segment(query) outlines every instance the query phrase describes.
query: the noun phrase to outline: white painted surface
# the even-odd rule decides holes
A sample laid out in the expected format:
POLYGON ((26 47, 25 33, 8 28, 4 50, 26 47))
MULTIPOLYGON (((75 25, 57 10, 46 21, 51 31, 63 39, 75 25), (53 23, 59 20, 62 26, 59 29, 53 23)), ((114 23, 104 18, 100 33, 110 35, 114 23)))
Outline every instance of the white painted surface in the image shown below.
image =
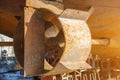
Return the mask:
MULTIPOLYGON (((14 56, 14 51, 12 46, 8 46, 2 47, 0 45, 0 60, 2 56, 1 57, 1 52, 4 50, 6 50, 8 55, 8 57, 13 56, 14 56)), ((13 41, 13 39, 9 37, 5 36, 1 34, 0 35, 0 42, 9 42, 13 41)))

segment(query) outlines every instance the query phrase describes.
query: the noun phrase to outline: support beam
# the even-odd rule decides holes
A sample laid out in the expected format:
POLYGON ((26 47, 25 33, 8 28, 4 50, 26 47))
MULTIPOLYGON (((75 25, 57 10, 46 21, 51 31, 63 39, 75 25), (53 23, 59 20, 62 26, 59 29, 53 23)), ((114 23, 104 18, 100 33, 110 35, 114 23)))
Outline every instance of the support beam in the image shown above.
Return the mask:
POLYGON ((92 45, 98 45, 99 46, 100 45, 105 46, 109 45, 110 40, 108 39, 92 39, 92 45))
POLYGON ((0 46, 13 46, 13 42, 0 42, 0 46))

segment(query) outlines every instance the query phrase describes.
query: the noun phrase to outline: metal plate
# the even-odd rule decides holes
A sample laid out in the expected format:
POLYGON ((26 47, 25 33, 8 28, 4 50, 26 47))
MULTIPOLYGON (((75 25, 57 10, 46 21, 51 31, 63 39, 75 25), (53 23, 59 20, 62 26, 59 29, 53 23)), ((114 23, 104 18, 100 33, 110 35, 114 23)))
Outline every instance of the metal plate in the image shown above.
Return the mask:
POLYGON ((17 59, 19 64, 23 67, 24 67, 24 23, 23 18, 19 23, 17 27, 16 26, 16 30, 14 38, 14 49, 15 55, 17 59))

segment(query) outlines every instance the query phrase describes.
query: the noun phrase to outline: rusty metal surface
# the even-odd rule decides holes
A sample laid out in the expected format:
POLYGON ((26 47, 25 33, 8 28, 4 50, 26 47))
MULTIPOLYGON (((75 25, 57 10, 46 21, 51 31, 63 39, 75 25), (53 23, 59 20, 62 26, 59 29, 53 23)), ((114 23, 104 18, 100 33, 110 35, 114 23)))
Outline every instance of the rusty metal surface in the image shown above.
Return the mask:
POLYGON ((25 0, 0 0, 0 11, 1 11, 5 12, 10 13, 15 16, 21 16, 23 13, 24 8, 25 4, 25 0))
POLYGON ((87 51, 90 51, 90 34, 86 34, 86 36, 84 35, 85 38, 83 38, 83 35, 85 33, 89 31, 89 29, 88 29, 86 24, 83 24, 85 23, 78 20, 76 20, 68 19, 60 18, 60 22, 62 23, 62 26, 65 38, 65 45, 64 50, 62 54, 62 56, 60 60, 56 66, 49 72, 45 74, 42 75, 50 75, 61 74, 66 72, 70 72, 74 70, 87 67, 88 69, 88 65, 85 63, 85 59, 86 61, 88 54, 89 56, 89 52, 87 51), (86 40, 87 42, 88 44, 86 44, 86 40), (77 33, 78 35, 75 34, 77 33), (85 45, 84 43, 85 40, 85 45), (81 24, 82 22, 82 26, 81 24), (83 34, 81 34, 82 32, 83 34), (87 47, 85 46, 87 45, 87 47))
POLYGON ((37 9, 41 8, 45 8, 52 11, 53 12, 58 15, 61 14, 64 8, 63 4, 56 2, 45 0, 27 0, 26 2, 26 6, 32 7, 35 8, 39 8, 37 9))
MULTIPOLYGON (((17 19, 15 19, 15 16, 19 16, 19 17, 23 16, 23 9, 25 5, 25 0, 11 0, 13 1, 5 0, 1 0, 0 3, 0 33, 8 36, 14 38, 14 44, 15 54, 21 66, 24 67, 25 72, 25 76, 41 76, 60 74, 68 72, 71 72, 78 69, 91 67, 86 63, 86 59, 87 59, 90 52, 91 47, 91 43, 93 44, 92 49, 92 53, 96 53, 100 54, 104 56, 119 56, 120 48, 119 42, 120 44, 119 31, 120 29, 119 24, 120 18, 119 20, 119 15, 120 9, 119 0, 99 0, 101 1, 95 0, 63 0, 63 4, 60 2, 44 0, 26 0, 25 17, 24 16, 25 21, 23 20, 19 25, 17 19), (82 11, 80 10, 88 10, 92 5, 93 7, 94 5, 95 11, 89 19, 89 17, 93 11, 92 7, 88 12, 82 11), (92 33, 93 40, 91 40, 91 36, 90 33, 92 33), (88 25, 89 25, 91 32, 89 31, 88 26, 88 25), (86 20, 88 24, 87 26, 86 20), (47 23, 51 23, 50 25, 47 23), (25 46, 24 44, 25 41, 25 46)), ((12 46, 12 43, 0 43, 0 45, 5 46, 7 45, 12 46)))
POLYGON ((24 71, 25 75, 34 75, 38 74, 43 73, 44 67, 44 55, 45 51, 44 38, 44 32, 45 34, 44 26, 44 22, 41 16, 36 14, 36 11, 35 10, 30 8, 26 8, 25 11, 25 27, 24 25, 25 31, 25 40, 24 38, 25 42, 24 59, 25 66, 24 64, 24 71))
POLYGON ((15 56, 17 60, 21 67, 24 67, 24 22, 22 18, 21 20, 17 26, 16 29, 14 37, 14 48, 15 56))
MULTIPOLYGON (((90 52, 91 44, 91 37, 90 32, 88 26, 86 22, 82 20, 75 20, 70 17, 68 18, 64 18, 64 16, 57 17, 56 14, 55 14, 48 9, 41 8, 37 10, 37 9, 30 8, 26 8, 25 11, 25 55, 25 62, 24 60, 25 65, 24 66, 25 76, 35 76, 44 75, 42 76, 48 75, 63 74, 61 73, 69 72, 82 68, 86 68, 90 67, 86 62, 86 60, 90 52), (48 56, 46 59, 47 62, 47 63, 53 67, 52 69, 46 72, 46 71, 43 64, 47 64, 44 61, 46 53, 46 49, 45 45, 50 45, 49 48, 51 48, 56 45, 58 45, 59 46, 61 50, 57 50, 58 59, 53 66, 49 61, 49 59, 47 61, 47 58, 51 58, 48 56), (45 31, 45 27, 44 22, 47 21, 48 21, 52 23, 56 29, 55 29, 57 32, 57 36, 51 39, 52 38, 48 38, 46 44, 45 41, 45 34, 44 36, 45 31), (60 47, 59 42, 62 43, 64 43, 64 47, 60 47), (47 42, 49 42, 48 40, 54 41, 50 44, 47 42), (54 20, 55 19, 58 21, 54 22, 54 20), (62 30, 63 34, 61 32, 62 30), (74 68, 73 66, 74 64, 74 68), (60 39, 62 40, 59 40, 60 39)), ((54 50, 58 47, 56 47, 52 50, 48 50, 49 51, 53 51, 52 54, 49 53, 51 52, 47 52, 50 55, 54 55, 55 52, 53 50, 54 50)), ((55 61, 57 58, 57 57, 55 57, 55 61)), ((54 60, 53 61, 54 63, 54 60)))
POLYGON ((69 9, 69 8, 65 10, 64 11, 61 16, 62 17, 63 16, 65 18, 69 18, 79 20, 87 21, 91 14, 93 13, 94 9, 93 7, 90 7, 88 11, 87 13, 87 11, 83 11, 74 9, 69 9), (74 15, 76 16, 73 16, 74 15))
POLYGON ((64 50, 63 55, 60 61, 63 65, 69 69, 76 69, 88 67, 89 66, 84 66, 82 65, 87 63, 85 62, 90 52, 91 44, 91 37, 90 32, 87 25, 85 21, 77 20, 75 20, 68 18, 67 19, 63 17, 61 18, 60 18, 63 28, 63 30, 65 38, 65 46, 64 50), (73 65, 75 66, 72 66, 73 65))
POLYGON ((76 20, 61 18, 59 18, 61 23, 62 23, 62 26, 65 38, 65 43, 64 52, 63 50, 62 56, 60 60, 56 66, 49 72, 45 74, 42 75, 50 75, 61 74, 67 72, 71 72, 78 69, 83 68, 87 68, 90 66, 85 63, 87 62, 85 62, 89 54, 90 50, 91 43, 90 41, 91 37, 90 39, 90 34, 88 33, 85 37, 84 33, 89 32, 89 30, 85 22, 84 24, 84 21, 76 20), (85 45, 84 43, 85 40, 85 45), (84 38, 83 36, 84 34, 84 38), (77 34, 79 35, 76 35, 77 34))
POLYGON ((18 22, 14 16, 11 16, 13 15, 5 12, 1 12, 0 10, 0 33, 13 38, 15 30, 16 30, 16 25, 17 27, 18 22))
POLYGON ((119 23, 120 18, 119 15, 120 17, 119 11, 120 13, 120 4, 119 6, 120 0, 75 0, 77 1, 71 0, 63 0, 65 8, 65 9, 69 8, 80 9, 86 10, 87 9, 91 6, 93 6, 95 9, 93 13, 90 18, 89 18, 87 22, 90 28, 93 40, 94 39, 99 39, 104 38, 109 39, 109 44, 106 45, 108 46, 102 45, 93 45, 92 48, 91 52, 94 54, 97 54, 101 56, 99 57, 113 57, 120 56, 119 51, 120 53, 120 40, 119 36, 120 32, 119 33, 120 27, 119 23))
MULTIPOLYGON (((14 44, 15 54, 21 66, 24 67, 25 75, 25 76, 29 76, 48 75, 52 75, 59 74, 67 72, 69 72, 82 68, 87 68, 90 66, 85 62, 90 52, 91 44, 91 39, 90 32, 88 28, 87 24, 85 21, 87 20, 91 13, 91 10, 89 11, 90 13, 77 10, 68 9, 63 12, 63 6, 61 3, 48 1, 40 1, 36 0, 36 1, 31 0, 27 0, 26 5, 27 6, 29 6, 29 8, 25 8, 25 18, 24 24, 21 22, 16 29, 16 32, 14 38, 14 44), (51 38, 47 38, 45 35, 45 21, 50 22, 53 24, 55 30, 51 29, 51 26, 48 31, 49 32, 50 31, 55 32, 52 34, 56 34, 56 36, 51 38), (72 13, 75 12, 76 17, 72 16, 68 13, 72 13), (50 68, 51 70, 46 72, 45 67, 50 68), (33 7, 37 9, 35 9, 31 8, 33 7), (60 17, 59 15, 62 13, 62 14, 60 17), (47 40, 45 39, 46 37, 47 39, 47 40), (73 64, 74 66, 74 67, 72 66, 73 64), (25 40, 25 45, 24 43, 25 40), (24 29, 23 27, 24 25, 24 29)), ((17 9, 18 11, 19 13, 19 9, 17 9)))

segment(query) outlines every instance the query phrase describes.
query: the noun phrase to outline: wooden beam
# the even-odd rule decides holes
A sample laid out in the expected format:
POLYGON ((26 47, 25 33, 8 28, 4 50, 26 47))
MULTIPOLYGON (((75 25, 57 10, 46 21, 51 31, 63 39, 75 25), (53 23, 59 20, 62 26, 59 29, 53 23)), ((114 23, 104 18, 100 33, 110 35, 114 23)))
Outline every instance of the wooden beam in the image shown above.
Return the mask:
POLYGON ((0 42, 0 46, 13 46, 13 42, 0 42))

